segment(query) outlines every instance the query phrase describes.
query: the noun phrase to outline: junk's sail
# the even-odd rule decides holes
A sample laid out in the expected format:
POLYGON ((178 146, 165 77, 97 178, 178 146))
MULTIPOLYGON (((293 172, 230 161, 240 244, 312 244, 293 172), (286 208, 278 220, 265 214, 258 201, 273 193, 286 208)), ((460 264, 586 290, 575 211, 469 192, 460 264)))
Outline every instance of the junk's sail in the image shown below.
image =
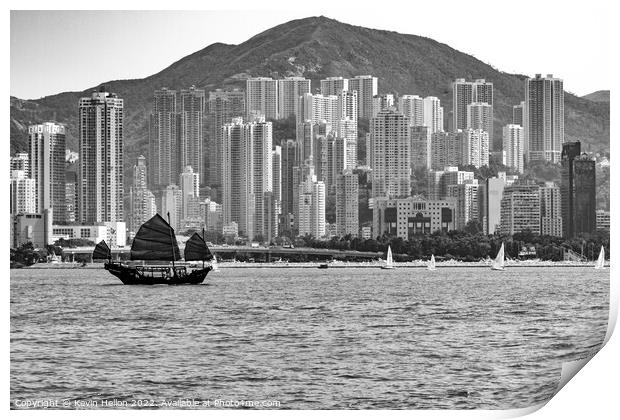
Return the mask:
POLYGON ((194 233, 186 243, 184 253, 185 261, 205 261, 211 259, 212 255, 205 242, 197 233, 194 233))
POLYGON ((96 260, 111 259, 111 251, 106 242, 102 240, 102 241, 97 244, 93 252, 92 257, 93 260, 96 260))
POLYGON ((142 225, 138 231, 133 241, 130 258, 132 260, 165 261, 176 261, 181 259, 180 251, 172 227, 158 214, 157 214, 142 225))

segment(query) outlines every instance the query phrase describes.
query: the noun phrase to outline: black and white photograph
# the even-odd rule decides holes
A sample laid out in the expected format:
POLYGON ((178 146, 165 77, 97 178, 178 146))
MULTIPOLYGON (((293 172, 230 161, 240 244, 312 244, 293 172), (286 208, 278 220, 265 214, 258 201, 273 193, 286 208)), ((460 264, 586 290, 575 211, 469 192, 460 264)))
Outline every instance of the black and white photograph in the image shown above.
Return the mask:
MULTIPOLYGON (((4 15, 10 37, 5 67, 10 83, 10 129, 4 161, 10 164, 10 254, 6 300, 10 301, 9 406, 10 411, 87 410, 210 410, 207 415, 238 410, 362 410, 376 415, 384 410, 449 410, 454 416, 480 409, 480 416, 518 416, 540 410, 588 369, 588 361, 607 350, 617 315, 617 286, 612 286, 610 96, 612 80, 612 6, 597 0, 585 5, 524 0, 511 6, 503 2, 319 3, 167 4, 180 10, 156 10, 160 3, 110 1, 108 10, 79 10, 92 5, 69 2, 11 2, 4 15)), ((591 390, 607 388, 605 382, 591 381, 591 390)))

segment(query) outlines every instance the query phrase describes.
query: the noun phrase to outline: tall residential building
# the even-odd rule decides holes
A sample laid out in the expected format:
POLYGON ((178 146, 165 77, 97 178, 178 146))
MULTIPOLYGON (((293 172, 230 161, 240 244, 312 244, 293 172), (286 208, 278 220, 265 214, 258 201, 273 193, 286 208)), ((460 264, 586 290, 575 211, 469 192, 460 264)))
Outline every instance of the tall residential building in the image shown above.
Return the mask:
POLYGON ((483 166, 488 166, 489 162, 489 134, 485 131, 478 129, 467 129, 457 133, 461 143, 461 153, 458 157, 459 165, 471 165, 479 168, 483 166))
POLYGON ((349 80, 342 77, 329 77, 320 81, 320 93, 325 96, 332 95, 339 95, 343 91, 347 91, 349 84, 349 80))
POLYGON ((199 195, 200 177, 199 173, 195 172, 191 166, 186 166, 183 171, 179 176, 179 184, 181 191, 182 203, 181 220, 197 218, 199 213, 199 195))
POLYGON ((278 217, 278 224, 279 222, 279 217, 282 213, 282 146, 274 146, 272 152, 272 185, 273 197, 275 202, 276 214, 278 217))
POLYGON ((499 176, 486 179, 484 186, 484 188, 480 205, 481 213, 481 221, 484 235, 493 235, 499 227, 501 220, 501 204, 504 188, 506 184, 505 176, 499 176))
POLYGON ((525 131, 525 145, 529 160, 544 160, 559 164, 562 151, 562 145, 564 141, 564 98, 563 81, 550 74, 543 78, 539 73, 536 77, 525 80, 525 108, 524 113, 527 120, 524 127, 525 131))
POLYGON ((475 179, 473 172, 467 171, 460 171, 457 166, 448 166, 439 171, 430 171, 428 175, 428 193, 429 199, 436 200, 444 199, 448 193, 448 185, 458 185, 466 183, 475 179))
POLYGON ((298 212, 299 216, 299 220, 298 227, 300 236, 310 235, 316 238, 320 238, 324 236, 326 232, 325 213, 325 200, 326 192, 324 183, 317 180, 312 167, 310 167, 310 172, 299 186, 298 212))
POLYGON ((546 182, 544 186, 541 186, 540 190, 541 206, 540 204, 541 218, 541 235, 545 235, 561 237, 563 233, 562 224, 561 193, 559 186, 552 182, 546 182))
POLYGON ((506 160, 505 165, 514 169, 519 173, 523 173, 524 167, 524 136, 523 129, 520 125, 510 124, 503 127, 503 151, 505 152, 506 160))
POLYGON ((10 183, 10 212, 13 217, 18 214, 37 213, 36 200, 36 184, 35 180, 27 177, 26 171, 22 170, 13 170, 11 174, 10 183))
POLYGON ((296 166, 297 144, 295 140, 289 139, 282 142, 282 174, 281 178, 282 182, 282 197, 281 201, 282 207, 282 217, 280 225, 283 232, 288 231, 292 228, 291 223, 291 218, 294 213, 295 215, 294 204, 294 192, 293 171, 296 166))
POLYGON ((254 78, 250 78, 246 80, 246 117, 249 119, 253 114, 258 113, 264 115, 266 119, 278 119, 278 81, 267 77, 258 77, 254 78))
POLYGON ((536 183, 515 183, 504 188, 501 204, 501 211, 499 233, 506 235, 513 235, 520 232, 529 231, 536 235, 540 234, 541 209, 540 188, 536 183))
POLYGON ((23 171, 26 177, 30 177, 29 153, 25 152, 16 153, 16 154, 10 158, 10 170, 12 175, 12 171, 23 171))
POLYGON ((443 108, 440 103, 440 100, 436 97, 429 96, 424 98, 424 109, 423 113, 424 117, 423 124, 424 125, 430 128, 431 134, 437 132, 444 131, 444 112, 443 108))
POLYGON ((65 174, 65 186, 66 208, 66 222, 70 224, 75 223, 78 218, 77 214, 79 205, 78 196, 78 177, 77 172, 73 171, 66 171, 65 174))
POLYGON ((209 93, 207 104, 207 120, 208 134, 207 149, 205 155, 207 159, 208 173, 208 178, 203 180, 203 184, 220 187, 222 183, 222 148, 221 127, 231 122, 233 118, 246 116, 245 96, 245 92, 237 89, 226 91, 218 89, 209 93))
POLYGON ((456 132, 448 132, 438 131, 431 134, 431 170, 441 170, 447 166, 458 166, 461 162, 464 135, 462 131, 456 132))
POLYGON ((128 215, 128 228, 130 232, 136 233, 140 226, 156 214, 157 212, 155 197, 151 191, 147 189, 148 183, 146 158, 142 155, 137 158, 136 163, 133 168, 133 183, 130 189, 130 201, 129 199, 130 210, 128 215))
POLYGON ((358 175, 353 173, 352 169, 345 169, 336 179, 336 224, 337 230, 336 234, 341 237, 348 235, 356 238, 359 234, 359 186, 358 175))
POLYGON ((394 107, 394 94, 383 94, 381 95, 374 95, 372 105, 373 106, 372 113, 372 118, 376 117, 379 112, 389 109, 394 107))
POLYGON ((306 121, 310 121, 314 124, 318 123, 324 120, 334 129, 336 128, 339 120, 339 97, 334 95, 330 96, 325 96, 317 94, 306 93, 298 98, 299 104, 299 112, 297 115, 297 125, 301 124, 306 121))
POLYGON ((467 129, 467 106, 473 103, 486 103, 492 107, 493 105, 493 84, 482 79, 478 79, 473 82, 466 82, 465 79, 457 79, 452 83, 453 93, 453 130, 467 129))
POLYGON ((57 224, 66 222, 65 159, 66 150, 65 127, 51 122, 34 125, 28 127, 30 153, 29 158, 30 173, 29 177, 35 180, 36 188, 36 213, 42 213, 46 209, 53 208, 53 223, 57 224))
POLYGON ((423 169, 430 170, 432 166, 432 156, 431 129, 426 126, 417 126, 413 125, 408 129, 410 130, 411 146, 411 168, 412 172, 418 169, 423 169))
POLYGON ((572 238, 584 233, 594 233, 596 229, 596 178, 595 161, 585 154, 581 154, 580 142, 570 142, 564 144, 562 148, 561 190, 563 237, 572 238))
POLYGON ((357 91, 358 103, 358 117, 368 119, 372 118, 373 106, 373 99, 378 93, 378 78, 370 75, 360 75, 348 80, 348 89, 351 91, 357 91))
POLYGON ((372 165, 373 197, 408 197, 411 191, 410 174, 411 155, 410 150, 409 126, 408 121, 403 115, 391 110, 387 110, 379 113, 376 118, 371 118, 370 125, 371 143, 373 159, 372 165))
POLYGON ((180 150, 180 162, 179 171, 187 166, 191 166, 196 173, 200 174, 202 179, 206 177, 205 168, 203 164, 204 154, 204 123, 205 101, 205 91, 197 89, 193 86, 186 90, 181 90, 180 95, 179 107, 180 119, 180 134, 179 138, 180 150))
MULTIPOLYGON (((344 119, 348 119, 354 121, 357 125, 358 117, 358 97, 357 91, 351 91, 343 90, 338 95, 338 100, 337 117, 338 121, 342 121, 344 119)), ((330 96, 326 95, 322 94, 325 96, 330 96)))
POLYGON ((467 129, 482 130, 488 133, 489 139, 489 150, 494 149, 493 144, 493 107, 485 102, 474 102, 467 106, 467 129))
POLYGON ((409 125, 414 126, 424 126, 424 99, 416 95, 404 95, 399 98, 398 103, 398 111, 404 115, 405 117, 409 119, 409 125))
POLYGON ((150 115, 149 126, 149 145, 150 179, 152 188, 161 189, 170 184, 175 183, 178 172, 180 163, 179 142, 179 116, 177 110, 177 98, 176 91, 164 88, 155 91, 154 96, 153 108, 150 115))
POLYGON ((514 105, 513 108, 512 120, 512 124, 517 125, 524 127, 525 125, 525 117, 524 113, 525 109, 525 102, 521 101, 519 105, 514 105))
POLYGON ((272 122, 265 122, 264 118, 245 123, 239 118, 234 118, 231 124, 227 124, 222 127, 223 148, 222 153, 223 182, 222 189, 223 204, 222 202, 223 222, 226 225, 233 221, 237 223, 239 230, 251 240, 256 236, 261 235, 264 239, 273 236, 273 220, 275 213, 275 202, 273 198, 273 187, 272 178, 273 174, 272 157, 272 122))
POLYGON ((182 202, 183 202, 181 189, 175 184, 168 185, 163 193, 162 200, 161 211, 160 213, 164 219, 168 221, 174 230, 178 232, 182 230, 181 220, 182 222, 182 202))
POLYGON ((357 121, 347 118, 339 121, 338 126, 337 137, 345 139, 345 168, 354 169, 357 165, 357 139, 358 135, 357 126, 357 121))
POLYGON ((302 77, 285 77, 287 78, 277 80, 278 86, 278 118, 285 119, 292 115, 297 116, 299 112, 299 103, 298 98, 303 95, 310 92, 310 80, 302 77))
POLYGON ((446 198, 453 198, 456 204, 455 225, 455 229, 459 230, 463 230, 470 221, 479 220, 479 187, 477 179, 470 179, 463 183, 447 185, 446 198))
POLYGON ((124 222, 124 211, 123 200, 124 196, 123 173, 123 131, 124 109, 123 100, 115 94, 102 91, 93 92, 90 98, 80 98, 79 105, 78 123, 80 152, 80 168, 78 178, 79 212, 79 220, 85 224, 93 224, 101 222, 124 222))

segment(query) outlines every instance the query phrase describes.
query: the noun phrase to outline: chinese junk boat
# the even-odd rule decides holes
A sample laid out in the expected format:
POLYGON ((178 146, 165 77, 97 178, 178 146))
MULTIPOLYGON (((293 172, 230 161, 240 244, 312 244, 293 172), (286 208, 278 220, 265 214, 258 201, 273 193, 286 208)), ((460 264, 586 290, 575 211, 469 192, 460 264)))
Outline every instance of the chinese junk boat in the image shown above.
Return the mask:
POLYGON ((107 261, 104 266, 105 269, 118 278, 125 284, 142 284, 146 285, 163 284, 173 285, 182 284, 199 284, 203 282, 208 273, 212 269, 211 265, 204 266, 204 260, 210 260, 212 256, 204 240, 196 233, 187 241, 185 249, 185 262, 194 261, 202 261, 203 264, 201 268, 174 263, 181 259, 180 251, 175 237, 173 228, 158 214, 157 214, 142 225, 138 231, 132 243, 130 258, 133 261, 141 261, 143 264, 131 264, 111 261, 111 255, 105 242, 98 244, 92 256, 100 259, 107 249, 107 261), (148 261, 158 261, 160 264, 144 264, 148 261))

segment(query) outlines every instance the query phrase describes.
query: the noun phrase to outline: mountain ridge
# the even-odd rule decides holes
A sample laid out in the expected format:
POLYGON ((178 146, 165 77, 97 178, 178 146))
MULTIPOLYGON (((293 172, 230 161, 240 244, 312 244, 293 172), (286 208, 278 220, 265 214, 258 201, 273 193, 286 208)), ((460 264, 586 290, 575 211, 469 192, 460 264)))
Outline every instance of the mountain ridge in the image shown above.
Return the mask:
MULTIPOLYGON (((177 90, 194 85, 207 91, 219 88, 244 87, 245 78, 259 76, 283 77, 296 75, 311 78, 314 91, 320 79, 331 76, 352 77, 359 74, 371 74, 379 78, 379 92, 439 96, 445 111, 447 123, 451 109, 451 82, 456 78, 476 79, 483 78, 494 83, 495 99, 495 145, 501 137, 501 127, 511 121, 512 107, 524 99, 524 80, 527 76, 504 73, 472 56, 430 38, 351 25, 322 16, 317 16, 286 22, 264 31, 237 45, 217 42, 178 60, 156 73, 141 79, 129 79, 108 81, 81 91, 64 92, 34 100, 11 99, 10 125, 11 133, 11 154, 25 147, 27 125, 53 119, 67 126, 67 144, 72 150, 77 150, 77 105, 80 98, 104 85, 125 100, 125 167, 128 172, 139 153, 146 153, 148 140, 147 123, 155 90, 164 87, 177 90)), ((565 96, 566 141, 581 140, 590 145, 592 150, 609 152, 609 104, 578 97, 567 92, 565 96)))

